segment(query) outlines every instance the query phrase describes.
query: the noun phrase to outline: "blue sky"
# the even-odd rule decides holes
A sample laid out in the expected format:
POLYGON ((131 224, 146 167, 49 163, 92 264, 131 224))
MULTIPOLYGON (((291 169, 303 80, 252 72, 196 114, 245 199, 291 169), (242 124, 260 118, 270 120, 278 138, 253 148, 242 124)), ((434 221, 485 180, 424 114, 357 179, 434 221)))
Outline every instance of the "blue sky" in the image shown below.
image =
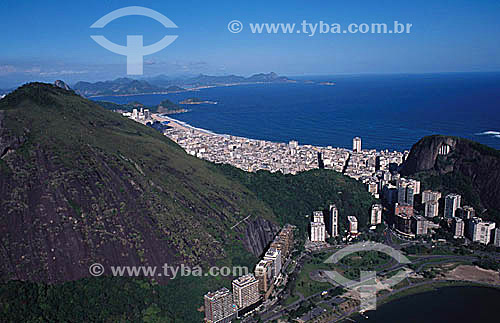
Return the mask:
POLYGON ((249 74, 272 71, 286 75, 316 75, 321 74, 469 72, 500 71, 500 1, 477 0, 363 1, 356 0, 344 1, 146 1, 108 0, 64 1, 60 0, 32 1, 1 0, 0 7, 2 46, 0 53, 0 89, 30 80, 52 80, 60 78, 71 83, 80 80, 94 81, 126 76, 126 57, 106 51, 89 37, 97 31, 89 28, 97 19, 113 10, 133 5, 151 8, 170 18, 180 28, 168 30, 156 21, 146 17, 133 16, 117 19, 98 32, 116 43, 125 45, 127 35, 144 35, 144 45, 153 44, 167 34, 180 35, 175 42, 160 52, 145 57, 144 77, 161 74, 174 75, 200 74, 249 74), (313 37, 303 34, 251 34, 248 23, 300 23, 304 20, 315 22, 340 23, 343 27, 351 23, 385 23, 392 25, 394 20, 413 25, 411 34, 317 34, 313 37), (245 25, 241 33, 233 34, 228 31, 227 24, 235 18, 245 25))

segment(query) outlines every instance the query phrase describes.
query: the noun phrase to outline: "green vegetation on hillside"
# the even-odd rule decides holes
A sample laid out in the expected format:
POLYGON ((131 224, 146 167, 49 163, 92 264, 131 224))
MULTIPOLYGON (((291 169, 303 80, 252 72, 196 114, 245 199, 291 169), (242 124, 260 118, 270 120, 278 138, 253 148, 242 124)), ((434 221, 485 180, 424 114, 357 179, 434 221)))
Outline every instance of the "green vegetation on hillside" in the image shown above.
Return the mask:
POLYGON ((166 286, 158 285, 144 279, 115 277, 94 277, 53 285, 40 283, 13 281, 6 283, 0 284, 0 315, 2 322, 145 322, 201 322, 204 314, 197 309, 202 305, 202 299, 196 298, 205 293, 208 288, 214 290, 221 287, 218 281, 204 277, 180 277, 173 280, 166 286))
POLYGON ((335 203, 339 209, 339 223, 342 228, 346 228, 347 216, 353 215, 357 217, 360 228, 365 228, 368 224, 371 205, 376 201, 367 191, 363 184, 332 170, 318 169, 300 173, 296 175, 284 175, 280 173, 270 173, 266 171, 261 171, 254 173, 248 173, 227 165, 216 165, 215 167, 228 177, 236 180, 244 185, 271 208, 281 224, 288 223, 294 224, 304 233, 310 220, 306 215, 311 215, 313 211, 327 209, 330 203, 335 203))

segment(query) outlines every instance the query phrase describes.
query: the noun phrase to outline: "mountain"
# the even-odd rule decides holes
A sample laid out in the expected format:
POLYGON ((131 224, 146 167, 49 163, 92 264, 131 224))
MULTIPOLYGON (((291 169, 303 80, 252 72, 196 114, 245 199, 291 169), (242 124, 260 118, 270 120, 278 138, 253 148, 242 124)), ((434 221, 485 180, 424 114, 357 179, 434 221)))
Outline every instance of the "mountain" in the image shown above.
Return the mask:
POLYGON ((0 236, 2 240, 0 278, 48 282, 61 282, 89 276, 89 264, 100 263, 107 267, 111 265, 157 265, 181 263, 195 265, 222 260, 230 262, 235 253, 252 256, 243 250, 244 224, 232 229, 235 224, 250 215, 252 219, 264 218, 273 221, 273 211, 242 184, 229 179, 206 162, 186 154, 180 147, 158 132, 103 108, 70 91, 49 84, 33 83, 19 88, 0 101, 0 236))
POLYGON ((500 151, 467 139, 447 136, 436 135, 423 138, 413 146, 408 157, 402 165, 401 174, 407 176, 416 176, 422 179, 425 185, 429 188, 440 189, 445 192, 453 192, 461 194, 466 200, 461 204, 472 204, 480 213, 484 211, 487 217, 500 221, 500 151), (448 154, 444 154, 445 150, 449 150, 448 154))
POLYGON ((175 85, 171 85, 173 86, 168 86, 166 89, 167 92, 180 92, 185 91, 187 90, 183 88, 175 85))
POLYGON ((163 113, 170 114, 175 113, 186 112, 188 111, 179 105, 173 102, 168 99, 166 99, 162 101, 153 110, 158 113, 163 113))
POLYGON ((211 86, 233 84, 263 83, 280 83, 291 82, 293 81, 283 76, 279 76, 275 73, 272 72, 267 74, 256 74, 246 78, 242 76, 233 75, 223 76, 212 76, 201 74, 195 77, 183 80, 183 84, 186 86, 211 86))
POLYGON ((265 83, 280 83, 291 82, 293 81, 283 76, 279 76, 275 73, 270 73, 266 74, 256 74, 246 78, 242 76, 231 75, 225 76, 211 76, 201 74, 195 77, 171 79, 165 76, 159 76, 142 80, 137 80, 126 78, 119 78, 115 80, 94 83, 79 81, 73 87, 76 93, 86 97, 112 95, 126 95, 141 94, 164 93, 172 93, 186 91, 187 88, 206 86, 214 86, 232 84, 265 83))
POLYGON ((292 81, 286 77, 277 75, 276 73, 272 72, 267 74, 262 73, 253 75, 246 79, 247 82, 255 82, 274 83, 287 82, 292 81))
POLYGON ((126 78, 118 78, 117 80, 92 83, 80 81, 76 83, 73 87, 76 93, 88 97, 95 96, 116 95, 139 94, 165 92, 165 88, 153 85, 145 81, 126 78))

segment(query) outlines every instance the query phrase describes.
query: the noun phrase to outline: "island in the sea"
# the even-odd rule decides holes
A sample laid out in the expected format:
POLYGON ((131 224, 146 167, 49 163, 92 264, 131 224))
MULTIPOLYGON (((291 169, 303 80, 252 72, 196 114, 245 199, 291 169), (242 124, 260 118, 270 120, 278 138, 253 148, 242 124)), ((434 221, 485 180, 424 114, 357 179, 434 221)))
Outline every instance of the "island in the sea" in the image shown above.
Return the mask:
POLYGON ((215 101, 205 100, 199 99, 201 98, 191 97, 193 98, 188 98, 178 103, 183 104, 187 104, 191 105, 196 104, 215 104, 219 103, 215 101))

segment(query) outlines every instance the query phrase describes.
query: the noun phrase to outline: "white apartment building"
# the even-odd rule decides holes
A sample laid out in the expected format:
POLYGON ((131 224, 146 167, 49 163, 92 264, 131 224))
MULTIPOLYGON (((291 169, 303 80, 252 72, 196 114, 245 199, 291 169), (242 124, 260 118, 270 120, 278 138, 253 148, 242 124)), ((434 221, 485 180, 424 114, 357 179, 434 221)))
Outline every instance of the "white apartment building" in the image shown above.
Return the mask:
POLYGON ((373 204, 371 210, 370 224, 373 225, 381 224, 382 222, 382 210, 383 208, 381 204, 373 204))
POLYGON ((281 255, 281 251, 275 248, 269 248, 267 252, 265 254, 263 259, 265 260, 269 260, 273 262, 273 274, 272 272, 273 277, 277 277, 280 274, 282 265, 281 259, 282 259, 281 255))
POLYGON ((356 217, 354 216, 348 216, 349 229, 349 233, 353 234, 357 234, 358 232, 358 222, 356 217))
POLYGON ((258 281, 253 274, 247 274, 236 279, 232 281, 233 293, 233 298, 234 302, 239 309, 245 308, 257 302, 260 297, 258 285, 258 281))
POLYGON ((425 217, 430 218, 436 217, 438 216, 439 208, 439 202, 437 201, 431 200, 426 203, 425 204, 425 217))

